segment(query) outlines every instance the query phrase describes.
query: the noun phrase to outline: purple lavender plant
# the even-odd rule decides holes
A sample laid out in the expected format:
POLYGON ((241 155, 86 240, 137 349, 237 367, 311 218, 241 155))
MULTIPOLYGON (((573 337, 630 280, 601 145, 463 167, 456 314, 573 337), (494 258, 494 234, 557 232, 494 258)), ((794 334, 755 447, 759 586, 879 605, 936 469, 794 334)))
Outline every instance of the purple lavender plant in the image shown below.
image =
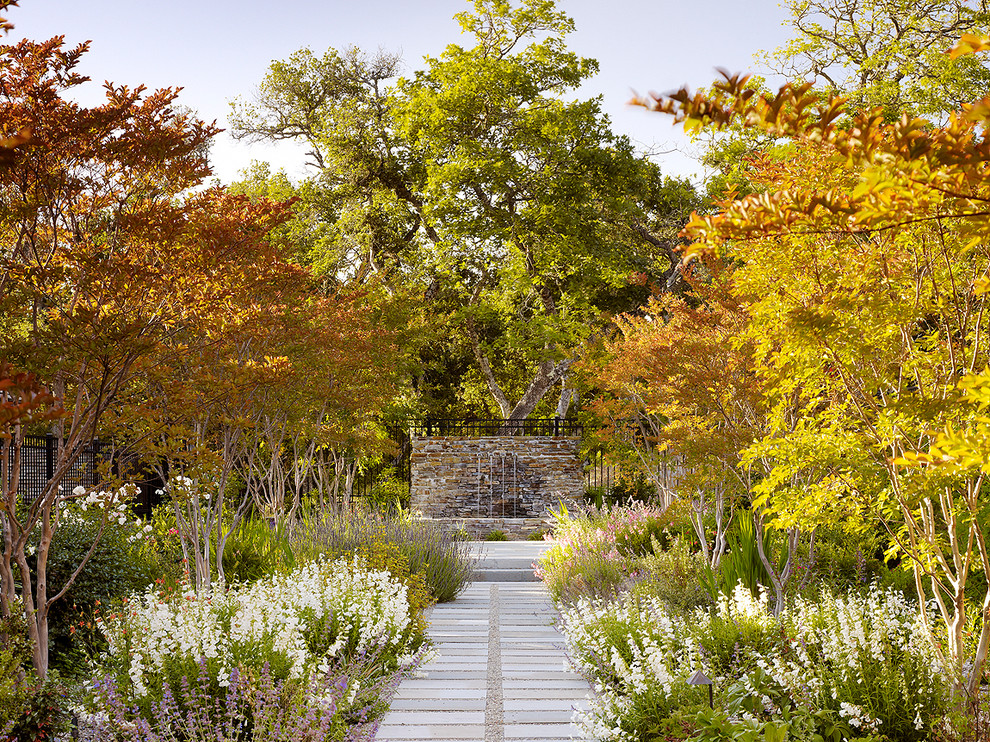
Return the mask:
POLYGON ((382 650, 375 649, 348 660, 307 682, 299 679, 279 680, 273 677, 267 663, 256 677, 235 670, 221 682, 222 693, 215 693, 216 685, 205 660, 200 660, 196 676, 162 688, 161 700, 153 703, 149 712, 127 705, 114 679, 107 677, 94 683, 94 701, 98 711, 84 723, 87 738, 120 742, 358 742, 373 739, 379 723, 401 678, 418 666, 422 653, 410 667, 383 673, 382 650))

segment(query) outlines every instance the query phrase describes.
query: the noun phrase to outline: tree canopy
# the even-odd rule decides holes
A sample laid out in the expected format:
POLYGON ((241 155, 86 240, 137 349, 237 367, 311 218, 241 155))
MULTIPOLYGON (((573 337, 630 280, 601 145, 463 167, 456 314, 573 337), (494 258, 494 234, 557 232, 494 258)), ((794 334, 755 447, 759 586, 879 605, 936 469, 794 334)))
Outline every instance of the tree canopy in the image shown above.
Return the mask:
POLYGON ((738 297, 748 297, 749 335, 756 343, 757 372, 769 381, 767 402, 783 411, 796 396, 805 402, 796 425, 785 416, 744 454, 770 469, 757 488, 756 504, 773 508, 781 527, 797 522, 812 526, 823 518, 822 504, 887 528, 894 553, 910 557, 926 617, 925 589, 934 597, 949 635, 944 658, 971 696, 977 690, 990 641, 990 628, 985 620, 974 648, 963 637, 974 589, 982 617, 990 610, 990 597, 982 580, 974 587, 970 572, 990 573, 982 466, 922 466, 940 446, 951 447, 951 436, 937 437, 938 429, 966 427, 974 414, 957 383, 990 364, 985 305, 990 262, 986 180, 990 151, 987 98, 962 108, 943 127, 906 115, 889 124, 881 107, 846 116, 843 100, 817 96, 809 83, 786 86, 775 94, 755 92, 742 77, 720 82, 713 97, 682 92, 643 103, 693 125, 720 127, 734 122, 791 142, 790 158, 757 158, 752 172, 763 191, 720 203, 717 213, 695 216, 685 231, 692 241, 685 258, 710 253, 730 257, 739 264, 734 277, 738 297), (793 474, 814 466, 820 474, 794 488, 793 474))
POLYGON ((76 70, 87 45, 66 49, 61 36, 45 42, 24 41, 0 50, 0 137, 29 131, 0 172, 0 342, 3 348, 2 491, 3 550, 0 562, 0 608, 5 616, 23 610, 34 649, 33 667, 43 676, 48 668, 47 615, 52 603, 64 596, 82 563, 64 586, 46 582, 47 556, 64 502, 81 496, 62 486, 84 448, 99 434, 111 440, 110 457, 94 475, 117 496, 111 462, 124 477, 139 451, 181 462, 181 453, 197 447, 207 461, 231 452, 222 444, 236 434, 245 453, 264 445, 261 423, 279 415, 283 437, 303 429, 323 446, 352 445, 392 391, 394 349, 387 329, 377 325, 359 295, 314 296, 310 271, 290 261, 291 253, 277 234, 290 215, 288 204, 236 196, 219 187, 200 188, 209 171, 205 152, 216 127, 179 110, 176 90, 148 91, 106 83, 104 103, 88 109, 70 100, 72 89, 87 79, 76 70), (28 425, 50 424, 57 446, 54 469, 39 497, 26 503, 19 485, 20 452, 28 425), (22 415, 50 398, 61 403, 59 414, 22 415))
POLYGON ((882 107, 890 118, 896 118, 903 112, 916 116, 941 118, 949 112, 983 97, 990 83, 990 70, 975 56, 952 57, 948 53, 960 35, 985 27, 990 17, 985 0, 925 0, 916 3, 905 0, 788 0, 785 5, 791 12, 790 24, 796 33, 792 40, 765 58, 773 70, 791 80, 807 81, 823 86, 827 92, 848 96, 850 109, 882 107))
POLYGON ((630 289, 629 276, 636 272, 673 288, 677 284, 676 231, 695 199, 689 185, 664 178, 654 164, 636 155, 627 139, 613 135, 597 101, 570 101, 567 97, 598 65, 567 50, 564 42, 574 23, 545 0, 528 0, 519 5, 479 0, 472 11, 456 16, 475 46, 451 45, 410 77, 395 80, 397 59, 385 53, 370 57, 354 49, 341 53, 331 49, 322 58, 305 49, 271 67, 253 103, 235 105, 235 128, 243 137, 300 138, 309 145, 316 174, 301 187, 331 205, 322 255, 349 255, 348 260, 321 258, 339 280, 373 281, 390 292, 408 292, 430 316, 439 317, 474 368, 459 384, 484 388, 503 417, 525 418, 555 385, 564 384, 574 359, 615 308, 631 308, 646 298, 643 290, 630 289))

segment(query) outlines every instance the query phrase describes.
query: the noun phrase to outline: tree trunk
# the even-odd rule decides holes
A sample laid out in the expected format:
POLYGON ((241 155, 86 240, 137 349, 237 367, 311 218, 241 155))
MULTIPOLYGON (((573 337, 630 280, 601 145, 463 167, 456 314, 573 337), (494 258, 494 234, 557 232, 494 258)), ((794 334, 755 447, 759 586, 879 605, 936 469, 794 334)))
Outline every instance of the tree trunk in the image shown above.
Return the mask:
MULTIPOLYGON (((506 421, 518 421, 525 420, 550 389, 566 375, 574 361, 573 359, 565 359, 560 361, 544 361, 539 367, 533 380, 520 400, 506 417, 506 421)), ((512 432, 512 428, 507 425, 498 431, 501 436, 512 432)))
POLYGON ((556 417, 562 420, 566 418, 571 402, 576 400, 578 396, 577 390, 567 386, 567 378, 565 377, 562 381, 561 393, 556 412, 556 417))

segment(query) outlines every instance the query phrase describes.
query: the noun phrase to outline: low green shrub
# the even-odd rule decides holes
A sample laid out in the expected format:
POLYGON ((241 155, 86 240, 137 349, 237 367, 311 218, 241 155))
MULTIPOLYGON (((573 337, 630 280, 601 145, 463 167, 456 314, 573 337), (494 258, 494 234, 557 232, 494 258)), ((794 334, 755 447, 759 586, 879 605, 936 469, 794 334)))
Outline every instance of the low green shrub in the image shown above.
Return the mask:
POLYGON ((389 513, 396 513, 408 508, 410 492, 409 483, 399 476, 394 468, 389 467, 380 472, 365 498, 366 504, 369 508, 389 513))
POLYGON ((509 540, 507 534, 500 530, 494 529, 487 534, 484 541, 495 542, 503 542, 509 540))
POLYGON ((15 606, 13 616, 6 618, 0 617, 0 667, 0 739, 6 739, 14 724, 24 715, 30 704, 31 698, 31 683, 27 675, 31 654, 31 645, 28 639, 22 608, 15 606))
MULTIPOLYGON (((91 642, 93 634, 84 630, 98 608, 133 592, 142 590, 162 575, 163 565, 157 552, 148 546, 147 541, 151 536, 148 526, 122 508, 110 514, 96 547, 91 556, 64 596, 52 604, 49 613, 49 639, 50 665, 66 677, 80 677, 88 672, 88 655, 93 649, 91 642)), ((102 510, 91 507, 85 510, 76 505, 70 505, 63 510, 49 550, 47 565, 49 592, 60 590, 86 555, 99 532, 104 515, 102 510)))
POLYGON ((69 699, 66 687, 59 677, 57 671, 51 671, 44 681, 30 673, 23 682, 22 689, 23 705, 19 714, 10 720, 7 727, 0 723, 0 737, 5 742, 46 742, 66 736, 70 726, 69 699))
POLYGON ((31 644, 29 640, 22 607, 15 605, 11 617, 0 617, 0 740, 7 742, 31 742, 54 739, 68 730, 69 715, 65 689, 56 671, 52 671, 46 681, 40 680, 31 668, 31 644))
POLYGON ((563 506, 555 515, 553 543, 541 559, 538 573, 557 602, 571 602, 583 596, 613 596, 627 580, 641 569, 640 558, 662 551, 672 543, 672 537, 668 530, 669 517, 657 507, 640 502, 627 506, 601 509, 591 508, 575 517, 563 506))
POLYGON ((686 712, 684 716, 691 715, 692 742, 723 742, 727 740, 760 740, 764 742, 787 742, 791 740, 818 740, 830 742, 880 740, 873 735, 860 736, 850 722, 831 709, 814 709, 803 703, 795 703, 790 689, 780 684, 766 671, 756 666, 745 678, 729 685, 724 692, 722 703, 715 709, 702 707, 686 712))
POLYGON ((229 535, 223 553, 223 563, 225 578, 228 583, 253 582, 269 574, 292 571, 296 565, 295 558, 290 545, 285 525, 281 522, 255 517, 248 517, 242 519, 236 528, 229 535))
POLYGON ((702 578, 708 571, 707 563, 701 554, 692 552, 688 543, 681 538, 677 538, 668 550, 662 550, 656 545, 653 552, 644 556, 639 559, 639 569, 632 590, 659 598, 672 611, 683 613, 701 607, 712 605, 713 601, 702 583, 702 578))

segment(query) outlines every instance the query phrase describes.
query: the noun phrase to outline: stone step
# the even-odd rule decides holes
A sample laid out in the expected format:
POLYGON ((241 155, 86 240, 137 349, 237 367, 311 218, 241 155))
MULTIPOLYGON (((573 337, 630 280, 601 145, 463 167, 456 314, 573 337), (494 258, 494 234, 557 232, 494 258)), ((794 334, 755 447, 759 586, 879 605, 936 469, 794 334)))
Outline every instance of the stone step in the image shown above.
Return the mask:
POLYGON ((474 579, 480 582, 539 582, 534 573, 534 565, 550 545, 546 542, 473 542, 472 551, 478 560, 474 579))
POLYGON ((489 567, 483 563, 475 569, 474 580, 482 582, 537 582, 539 581, 531 567, 521 568, 516 567, 512 568, 505 568, 489 567))
POLYGON ((478 562, 479 566, 486 567, 493 567, 496 569, 527 569, 531 571, 538 560, 531 557, 522 556, 520 557, 486 557, 478 562))

